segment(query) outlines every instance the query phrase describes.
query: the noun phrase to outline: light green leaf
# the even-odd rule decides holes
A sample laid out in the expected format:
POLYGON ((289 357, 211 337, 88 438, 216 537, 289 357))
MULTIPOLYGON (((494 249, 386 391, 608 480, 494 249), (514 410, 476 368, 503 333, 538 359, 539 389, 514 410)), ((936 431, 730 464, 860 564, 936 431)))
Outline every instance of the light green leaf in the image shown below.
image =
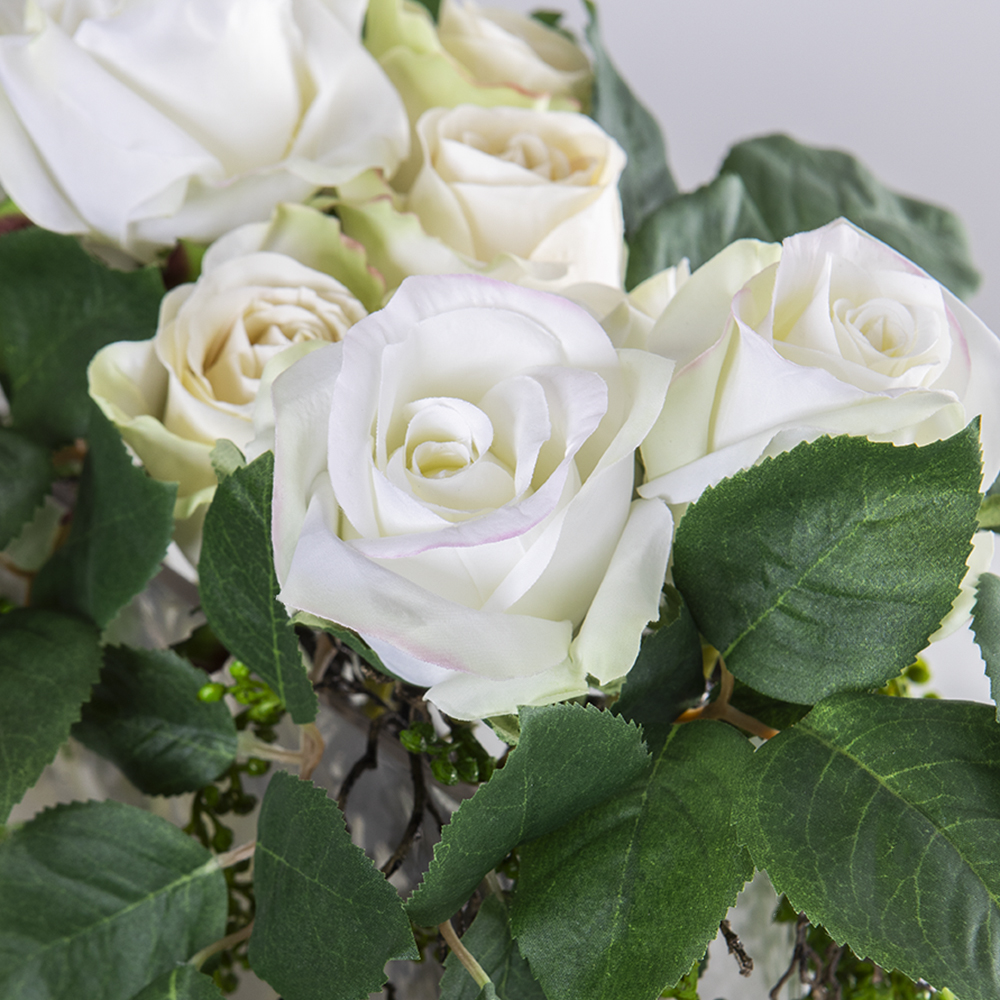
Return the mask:
POLYGON ((833 936, 883 966, 952 990, 964 1000, 993 1000, 1000 995, 1000 869, 996 860, 1000 837, 1000 730, 989 705, 844 693, 818 705, 798 725, 781 733, 757 751, 735 805, 735 820, 757 866, 766 869, 775 888, 833 936))
POLYGON ((0 843, 0 996, 28 1000, 129 1000, 156 977, 224 935, 228 896, 224 876, 206 849, 166 821, 139 809, 111 801, 64 804, 46 811, 0 843))
POLYGON ((0 688, 4 693, 6 707, 0 731, 0 822, 5 821, 12 808, 35 782, 69 735, 72 724, 80 718, 80 710, 99 674, 101 660, 96 627, 84 620, 55 612, 35 609, 16 609, 0 617, 0 688))
POLYGON ((702 634, 719 650, 732 673, 759 691, 786 701, 811 704, 837 691, 879 687, 911 663, 949 610, 964 574, 979 503, 980 468, 977 421, 950 439, 920 447, 899 447, 852 437, 821 438, 742 472, 706 491, 681 519, 674 548, 674 577, 702 634))
POLYGON ((158 570, 172 535, 176 484, 158 483, 132 464, 118 432, 95 405, 91 404, 89 446, 68 541, 39 572, 32 589, 32 604, 85 614, 103 628, 131 598, 141 591, 158 570))
POLYGON ((212 466, 217 478, 220 482, 239 469, 246 466, 246 459, 238 447, 230 440, 224 438, 218 440, 210 455, 212 466))
POLYGON ((961 297, 966 297, 977 289, 981 278, 972 263, 967 236, 959 219, 948 210, 893 193, 878 181, 857 159, 843 152, 806 146, 782 134, 748 140, 730 149, 719 174, 735 174, 741 178, 774 240, 819 227, 842 216, 908 257, 961 297))
POLYGON ((387 960, 418 957, 411 929, 396 891, 359 848, 352 844, 339 808, 319 788, 279 771, 268 785, 259 821, 255 865, 256 916, 248 954, 254 971, 290 1000, 361 1000, 385 984, 384 966, 387 960))
POLYGON ((16 432, 0 428, 0 550, 16 537, 27 522, 32 518, 37 507, 42 503, 54 477, 54 470, 49 449, 33 442, 16 432))
MULTIPOLYGON (((489 977, 499 1000, 548 1000, 519 951, 510 933, 507 906, 493 895, 484 900, 474 921, 462 938, 462 943, 474 957, 489 977)), ((452 952, 445 960, 445 972, 440 985, 440 1000, 475 1000, 482 995, 480 988, 452 952)))
POLYGON ((181 965, 174 969, 164 973, 138 993, 132 1000, 219 1000, 224 996, 210 977, 201 973, 191 965, 181 965))
POLYGON ((667 164, 664 138, 655 118, 638 100, 607 55, 600 36, 596 5, 590 0, 584 0, 589 16, 585 34, 593 54, 594 78, 590 116, 621 145, 629 159, 619 183, 624 217, 626 237, 630 240, 638 231, 646 218, 662 204, 677 196, 678 189, 667 164))
POLYGON ((754 868, 745 849, 738 845, 730 820, 731 805, 753 754, 749 741, 721 722, 696 722, 673 727, 663 746, 653 754, 653 770, 634 779, 626 789, 546 836, 523 845, 511 924, 517 943, 550 1000, 648 1000, 681 978, 703 954, 754 868))
POLYGON ((972 626, 976 642, 979 646, 986 666, 986 673, 990 680, 992 698, 997 706, 997 718, 1000 722, 1000 578, 990 573, 985 573, 980 576, 977 588, 977 598, 973 610, 972 626))
POLYGON ((722 174, 709 184, 665 203, 648 216, 630 243, 626 286, 629 290, 663 269, 677 264, 686 256, 692 272, 735 240, 749 238, 773 242, 774 237, 739 177, 731 174, 722 174))
POLYGON ((164 291, 158 270, 151 268, 127 273, 109 269, 86 255, 75 238, 32 228, 5 236, 0 242, 0 368, 9 378, 11 412, 15 427, 48 444, 58 444, 87 434, 90 410, 85 369, 95 351, 112 341, 149 339, 155 334, 160 300, 164 291))
POLYGON ((650 766, 639 728, 609 713, 573 705, 559 705, 540 708, 521 708, 521 738, 502 768, 454 813, 437 846, 427 876, 408 901, 407 910, 415 924, 436 925, 451 917, 465 902, 485 875, 517 845, 563 826, 584 810, 605 800, 650 766))
POLYGON ((315 720, 318 703, 306 673, 298 643, 286 611, 276 598, 279 588, 275 572, 270 536, 272 487, 274 456, 268 451, 251 464, 235 471, 219 485, 206 517, 199 571, 202 603, 212 629, 225 646, 272 687, 297 724, 305 724, 315 720))
POLYGON ((83 707, 82 720, 73 728, 73 735, 89 748, 114 762, 137 788, 149 795, 172 795, 196 790, 215 780, 234 761, 237 742, 236 727, 224 702, 205 703, 198 699, 198 691, 206 681, 206 675, 173 652, 107 647, 104 653, 104 667, 90 702, 83 707))

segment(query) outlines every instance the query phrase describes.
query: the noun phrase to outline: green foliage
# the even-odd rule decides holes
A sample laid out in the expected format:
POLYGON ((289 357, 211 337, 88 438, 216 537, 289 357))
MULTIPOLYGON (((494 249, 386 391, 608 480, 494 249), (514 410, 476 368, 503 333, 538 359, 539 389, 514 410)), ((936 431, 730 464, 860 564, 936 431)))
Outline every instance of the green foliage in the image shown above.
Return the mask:
POLYGON ((406 904, 411 919, 419 925, 435 925, 451 917, 467 900, 483 877, 517 845, 559 828, 590 807, 599 804, 650 766, 639 728, 607 713, 570 704, 539 708, 521 708, 521 739, 503 767, 454 813, 435 849, 433 860, 424 880, 406 904))
POLYGON ((619 700, 614 704, 612 711, 643 726, 649 743, 654 744, 659 741, 651 734, 654 729, 659 732, 669 727, 684 710, 697 704, 705 691, 701 640, 687 607, 681 604, 672 620, 664 624, 659 623, 642 641, 638 657, 628 675, 619 700))
POLYGON ((6 375, 14 427, 51 446, 86 435, 92 406, 87 392, 86 367, 95 351, 113 341, 150 339, 155 333, 163 285, 155 268, 126 273, 109 269, 86 255, 75 238, 33 228, 6 235, 0 242, 0 370, 6 375))
POLYGON ((275 573, 270 536, 274 454, 267 452, 248 466, 234 471, 219 486, 206 518, 199 570, 203 607, 215 634, 234 655, 264 679, 273 689, 297 724, 310 723, 316 716, 317 700, 304 668, 301 653, 287 613, 276 598, 279 588, 275 573))
POLYGON ((11 809, 34 783, 68 737, 72 725, 80 716, 80 708, 98 677, 101 663, 97 629, 87 621, 55 612, 35 609, 17 609, 0 616, 0 684, 7 706, 0 729, 0 821, 6 820, 11 809))
POLYGON ((205 674, 172 652, 107 647, 104 653, 104 667, 90 702, 84 706, 81 721, 74 727, 73 735, 92 750, 113 761, 139 790, 151 795, 172 795, 196 790, 218 777, 233 761, 236 751, 236 727, 224 703, 207 703, 197 699, 205 674))
POLYGON ((115 427, 91 404, 88 450, 68 540, 39 572, 32 590, 33 604, 84 614, 104 628, 124 605, 143 589, 159 568, 172 534, 176 484, 156 482, 133 464, 115 427))
POLYGON ((1000 721, 1000 578, 990 573, 985 573, 980 576, 977 589, 977 598, 973 610, 973 618, 972 625, 976 642, 980 648, 990 682, 992 698, 997 705, 997 717, 1000 721))
POLYGON ((396 676, 382 663, 380 658, 357 633, 338 624, 304 611, 298 611, 291 618, 292 624, 324 631, 355 652, 363 660, 380 673, 391 678, 396 676))
POLYGON ((665 203, 648 216, 630 243, 626 287, 631 289, 652 275, 687 258, 693 271, 735 240, 749 238, 771 242, 775 239, 739 176, 722 174, 707 185, 665 203))
POLYGON ((1000 872, 995 859, 1000 837, 1000 734, 991 707, 962 702, 844 694, 817 705, 804 720, 757 750, 734 807, 738 831, 758 867, 766 868, 773 884, 815 923, 825 926, 833 938, 884 966, 954 991, 965 1000, 991 1000, 1000 994, 1000 962, 995 929, 1000 918, 1000 872))
POLYGON ((702 634, 716 647, 735 676, 771 697, 809 705, 837 691, 879 687, 911 663, 948 611, 964 575, 979 502, 979 433, 975 422, 950 439, 923 446, 896 447, 855 437, 821 438, 740 473, 709 490, 687 511, 678 528, 674 551, 674 577, 702 634))
POLYGON ((132 1000, 219 1000, 223 995, 215 985, 210 977, 206 976, 190 965, 183 965, 164 973, 138 993, 132 1000))
MULTIPOLYGON (((475 958, 492 981, 498 1000, 547 1000, 541 987, 532 975, 528 964, 519 952, 510 932, 507 906, 495 896, 489 896, 484 900, 474 921, 462 938, 462 943, 475 958)), ((445 961, 445 972, 440 985, 440 1000, 477 1000, 481 992, 470 975, 452 953, 445 961)))
POLYGON ((351 840, 336 804, 319 788, 279 771, 269 783, 259 821, 255 865, 257 912, 248 954, 254 971, 291 1000, 361 1000, 385 984, 384 963, 393 958, 418 958, 410 928, 397 893, 351 840))
POLYGON ((415 0, 420 4, 428 11, 436 23, 438 19, 441 0, 415 0))
POLYGON ((47 493, 54 477, 54 471, 49 449, 35 443, 18 433, 0 427, 0 550, 19 534, 25 523, 29 521, 47 493))
POLYGON ((452 723, 451 739, 438 738, 432 724, 424 722, 417 722, 399 733, 400 742, 409 753, 429 755, 433 776, 444 785, 455 785, 460 781, 473 784, 489 780, 495 770, 495 760, 486 752, 473 733, 472 727, 467 724, 452 723))
POLYGON ((739 175, 775 240, 818 227, 842 216, 908 257, 962 298, 974 293, 981 279, 972 263, 967 236, 959 219, 950 211, 891 192, 856 159, 845 152, 807 147, 782 134, 748 140, 731 148, 719 173, 739 175))
POLYGON ((512 932, 549 1000, 648 1000, 686 974, 716 935, 722 920, 754 868, 730 824, 730 808, 753 754, 749 742, 734 729, 720 722, 695 722, 674 727, 662 747, 654 753, 652 770, 635 778, 622 792, 583 813, 577 819, 520 848, 520 873, 512 914, 512 932))
POLYGON ((630 240, 639 230, 646 218, 662 204, 677 196, 678 189, 667 164, 664 138, 655 118, 638 100, 607 55, 600 36, 596 5, 590 0, 584 0, 589 16, 585 34, 593 54, 594 79, 590 112, 595 121, 618 142, 627 155, 628 161, 619 183, 624 217, 626 237, 630 240))
POLYGON ((142 987, 223 935, 227 899, 224 878, 208 851, 167 822, 141 810, 111 801, 69 804, 47 810, 0 842, 0 995, 21 1000, 50 1000, 55 997, 77 1000, 130 1000, 142 987))

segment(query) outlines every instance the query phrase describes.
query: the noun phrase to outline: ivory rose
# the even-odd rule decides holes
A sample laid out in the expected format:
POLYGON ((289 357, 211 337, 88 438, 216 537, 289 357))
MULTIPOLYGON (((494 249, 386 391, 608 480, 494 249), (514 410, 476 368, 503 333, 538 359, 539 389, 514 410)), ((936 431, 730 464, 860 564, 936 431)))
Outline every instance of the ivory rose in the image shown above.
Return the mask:
POLYGON ((634 499, 634 454, 662 407, 672 365, 643 351, 615 349, 595 319, 563 298, 475 276, 408 278, 383 310, 364 319, 338 344, 322 348, 276 377, 271 390, 275 466, 272 534, 281 599, 290 610, 304 611, 357 631, 397 676, 430 688, 426 697, 451 716, 467 719, 513 712, 518 705, 550 703, 586 692, 589 675, 603 683, 626 674, 636 657, 642 630, 657 613, 673 527, 669 509, 662 501, 634 499))
POLYGON ((722 251, 682 284, 649 333, 647 348, 678 363, 662 416, 641 448, 649 480, 640 492, 679 504, 696 499, 704 488, 768 455, 824 433, 862 435, 899 444, 924 443, 951 435, 981 415, 985 481, 990 484, 1000 470, 1000 399, 994 389, 1000 376, 1000 342, 960 300, 910 261, 846 221, 840 219, 820 229, 790 237, 780 245, 741 240, 722 251))
POLYGON ((227 438, 243 449, 254 436, 252 418, 260 382, 270 362, 272 371, 322 343, 338 341, 351 326, 366 315, 366 310, 343 284, 282 254, 257 253, 227 260, 206 273, 197 283, 180 286, 167 294, 162 302, 158 330, 152 341, 112 343, 97 353, 88 370, 90 392, 155 479, 178 482, 176 539, 191 562, 197 562, 202 522, 217 483, 209 454, 219 438, 227 438))
POLYGON ((145 261, 181 237, 207 242, 242 223, 265 219, 278 201, 302 201, 322 185, 336 185, 375 165, 391 172, 408 152, 408 125, 400 98, 359 39, 363 5, 355 0, 117 0, 31 0, 19 16, 0 18, 0 182, 20 208, 38 224, 58 232, 85 235, 145 261))
POLYGON ((625 264, 622 211, 617 185, 627 158, 621 149, 591 118, 570 112, 544 112, 513 108, 483 108, 467 105, 452 109, 434 109, 425 113, 416 126, 425 160, 404 206, 417 215, 425 231, 468 258, 486 265, 502 254, 563 269, 563 283, 596 282, 619 287, 625 264))

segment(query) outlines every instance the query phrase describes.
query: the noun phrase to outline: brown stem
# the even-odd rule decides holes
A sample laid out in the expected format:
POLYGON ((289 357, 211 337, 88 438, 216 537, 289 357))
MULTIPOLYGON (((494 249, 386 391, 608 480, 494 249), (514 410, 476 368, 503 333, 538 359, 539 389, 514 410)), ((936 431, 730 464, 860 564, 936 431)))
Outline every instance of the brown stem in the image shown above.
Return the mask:
POLYGON ((427 799, 427 792, 423 777, 422 759, 420 755, 410 753, 409 757, 414 794, 414 801, 409 822, 400 843, 381 869, 382 873, 388 878, 398 869, 405 859, 413 842, 418 834, 427 799))
POLYGON ((354 764, 345 778, 338 793, 337 802, 341 812, 345 811, 348 797, 355 783, 366 770, 377 768, 378 760, 378 744, 380 728, 388 716, 384 714, 378 716, 371 722, 368 733, 366 751, 354 764))
POLYGON ((255 853, 256 841, 254 840, 240 846, 228 852, 217 855, 215 860, 219 868, 226 868, 238 863, 250 857, 255 853))
POLYGON ((780 731, 766 725, 755 718, 730 705, 735 683, 734 675, 728 670, 720 657, 721 676, 719 696, 713 701, 699 708, 687 710, 675 719, 675 724, 685 723, 699 719, 715 719, 727 722, 766 741, 777 735, 780 731))
POLYGON ((739 974, 744 977, 749 977, 753 971, 754 965, 752 957, 747 953, 738 936, 732 929, 729 920, 723 920, 719 926, 726 942, 729 954, 735 955, 739 968, 739 974))
POLYGON ((325 748, 325 743, 314 722, 300 726, 300 754, 301 758, 300 771, 300 778, 307 781, 320 762, 325 748))

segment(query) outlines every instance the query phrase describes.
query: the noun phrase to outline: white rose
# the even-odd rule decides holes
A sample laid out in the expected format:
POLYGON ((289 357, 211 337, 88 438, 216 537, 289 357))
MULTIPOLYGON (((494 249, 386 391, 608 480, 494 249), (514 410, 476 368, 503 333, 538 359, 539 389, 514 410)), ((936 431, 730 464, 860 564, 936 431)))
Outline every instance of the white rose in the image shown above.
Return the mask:
POLYGON ((0 21, 0 182, 20 208, 38 224, 58 232, 86 235, 146 260, 181 236, 206 242, 244 222, 265 219, 278 201, 302 201, 319 187, 346 181, 372 165, 392 171, 408 151, 408 124, 399 96, 359 40, 360 4, 355 0, 116 0, 32 0, 23 18, 0 21))
POLYGON ((659 414, 672 365, 643 351, 616 350, 595 320, 564 298, 476 277, 450 276, 409 278, 382 311, 365 318, 340 344, 319 350, 280 375, 272 385, 275 460, 273 541, 283 603, 357 631, 400 678, 429 687, 428 698, 451 716, 468 719, 512 712, 520 704, 544 704, 585 693, 589 675, 604 683, 627 673, 635 659, 643 627, 656 615, 673 530, 669 508, 659 500, 633 500, 634 451, 659 414))
POLYGON ((547 112, 513 108, 484 108, 465 104, 455 109, 434 109, 425 113, 416 125, 425 160, 404 206, 417 215, 425 231, 466 257, 487 265, 504 253, 534 263, 557 266, 563 270, 563 283, 592 282, 620 286, 624 267, 623 220, 617 184, 626 161, 622 150, 591 118, 570 112, 547 112))
POLYGON ((243 449, 254 438, 253 411, 261 381, 314 347, 339 340, 348 328, 366 315, 366 310, 342 284, 281 254, 259 253, 226 261, 205 274, 197 283, 177 287, 163 298, 157 335, 149 341, 111 343, 96 354, 88 370, 90 392, 155 479, 179 483, 175 515, 178 520, 176 538, 189 559, 196 563, 203 519, 217 483, 209 455, 218 438, 227 438, 243 449))
POLYGON ((750 241, 736 242, 697 270, 677 291, 649 334, 648 349, 676 361, 677 368, 662 415, 641 449, 649 481, 639 492, 680 504, 696 499, 704 488, 769 455, 821 434, 852 434, 901 444, 930 442, 956 433, 976 416, 981 416, 986 483, 991 483, 1000 469, 1000 342, 962 302, 905 257, 841 219, 820 229, 790 237, 781 246, 750 241))
POLYGON ((516 12, 500 9, 482 9, 470 1, 444 0, 440 5, 437 28, 438 37, 445 50, 470 71, 477 82, 487 84, 507 84, 535 93, 571 98, 583 103, 588 101, 592 77, 589 62, 582 51, 565 36, 535 19, 516 12))

